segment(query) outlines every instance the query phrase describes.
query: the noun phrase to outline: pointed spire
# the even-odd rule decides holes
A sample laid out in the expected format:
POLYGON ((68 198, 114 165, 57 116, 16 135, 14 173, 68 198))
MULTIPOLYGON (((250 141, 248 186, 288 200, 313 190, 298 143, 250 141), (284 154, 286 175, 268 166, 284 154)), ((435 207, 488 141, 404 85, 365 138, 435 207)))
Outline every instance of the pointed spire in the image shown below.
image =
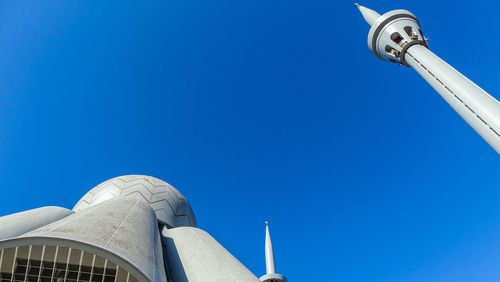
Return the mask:
POLYGON ((275 269, 274 254, 269 229, 268 222, 266 221, 266 228, 265 249, 266 269, 266 274, 271 274, 275 273, 275 269))
POLYGON ((375 11, 360 5, 357 3, 354 4, 358 7, 358 8, 362 14, 362 15, 367 23, 371 26, 375 23, 375 22, 381 15, 375 11))

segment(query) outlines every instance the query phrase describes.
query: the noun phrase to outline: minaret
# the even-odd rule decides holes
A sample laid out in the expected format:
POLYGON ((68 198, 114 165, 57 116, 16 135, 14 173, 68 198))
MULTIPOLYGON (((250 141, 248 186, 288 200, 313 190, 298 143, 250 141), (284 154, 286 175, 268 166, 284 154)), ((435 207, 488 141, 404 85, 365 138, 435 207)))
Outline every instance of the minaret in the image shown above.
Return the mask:
POLYGON ((265 249, 266 271, 266 275, 263 276, 259 279, 264 282, 287 282, 287 280, 284 275, 280 274, 277 274, 275 270, 274 254, 269 229, 268 222, 266 221, 266 226, 265 249))
MULTIPOLYGON (((404 10, 394 10, 381 15, 374 11, 356 3, 364 18, 371 27, 368 37, 368 45, 371 51, 379 58, 383 60, 410 67, 416 70, 446 101, 491 147, 500 155, 500 102, 493 97, 433 53, 429 49, 426 39, 423 34, 419 22, 411 12, 404 10)), ((405 89, 401 87, 397 91, 405 89)))

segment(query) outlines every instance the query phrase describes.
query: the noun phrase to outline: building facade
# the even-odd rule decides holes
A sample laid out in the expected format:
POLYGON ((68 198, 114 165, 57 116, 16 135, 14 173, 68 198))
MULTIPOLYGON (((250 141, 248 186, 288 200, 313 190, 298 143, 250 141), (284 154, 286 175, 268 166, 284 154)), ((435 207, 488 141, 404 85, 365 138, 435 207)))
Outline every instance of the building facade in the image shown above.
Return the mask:
POLYGON ((82 197, 72 210, 59 207, 44 207, 6 216, 0 218, 0 281, 149 281, 156 282, 179 281, 261 281, 205 231, 198 228, 194 213, 188 202, 180 192, 162 180, 153 177, 140 175, 128 175, 111 179, 95 187, 82 197))

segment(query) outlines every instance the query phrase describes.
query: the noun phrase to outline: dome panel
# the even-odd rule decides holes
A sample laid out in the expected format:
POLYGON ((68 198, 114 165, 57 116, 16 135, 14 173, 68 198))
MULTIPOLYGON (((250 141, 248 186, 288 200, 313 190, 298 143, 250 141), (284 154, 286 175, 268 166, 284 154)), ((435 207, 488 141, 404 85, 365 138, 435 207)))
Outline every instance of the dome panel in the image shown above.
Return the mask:
POLYGON ((85 194, 75 206, 72 211, 78 212, 111 199, 126 198, 134 198, 141 199, 148 203, 155 212, 158 219, 158 221, 171 227, 186 226, 197 226, 194 214, 188 202, 180 192, 172 186, 162 180, 150 176, 138 175, 126 175, 124 176, 116 177, 101 183, 85 194))

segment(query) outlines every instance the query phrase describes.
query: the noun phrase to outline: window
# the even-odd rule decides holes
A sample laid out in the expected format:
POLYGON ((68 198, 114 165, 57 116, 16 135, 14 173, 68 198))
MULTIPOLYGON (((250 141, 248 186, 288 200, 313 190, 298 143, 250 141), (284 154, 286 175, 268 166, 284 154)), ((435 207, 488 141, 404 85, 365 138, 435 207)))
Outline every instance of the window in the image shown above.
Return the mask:
POLYGON ((392 38, 390 39, 396 43, 396 44, 400 44, 403 39, 403 37, 397 32, 393 33, 392 33, 390 38, 392 38))
POLYGON ((392 55, 396 57, 399 57, 400 54, 401 53, 392 47, 388 45, 386 45, 385 49, 385 53, 386 51, 387 53, 392 55))
POLYGON ((416 40, 418 39, 418 35, 417 34, 413 29, 413 28, 409 26, 405 26, 407 27, 404 27, 405 32, 409 35, 412 40, 416 40))

